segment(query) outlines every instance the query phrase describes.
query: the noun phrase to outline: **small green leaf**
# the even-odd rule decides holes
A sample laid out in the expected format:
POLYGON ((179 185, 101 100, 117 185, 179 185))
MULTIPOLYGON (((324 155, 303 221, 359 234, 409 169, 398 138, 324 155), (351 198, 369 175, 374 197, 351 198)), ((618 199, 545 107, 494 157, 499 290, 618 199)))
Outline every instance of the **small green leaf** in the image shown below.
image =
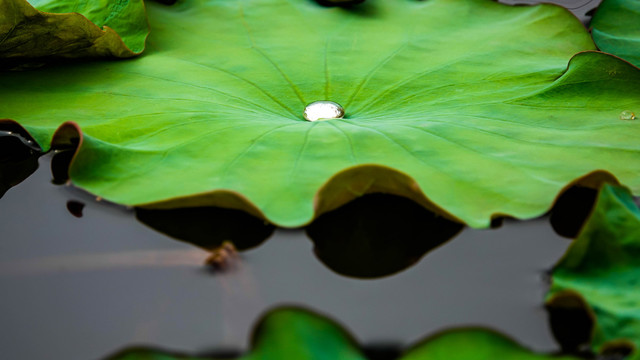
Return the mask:
MULTIPOLYGON (((595 324, 592 334, 592 347, 597 351, 601 350, 606 343, 625 341, 635 345, 637 349, 640 344, 640 212, 628 190, 621 187, 605 185, 601 190, 594 209, 589 219, 576 239, 560 262, 554 268, 552 277, 553 281, 548 297, 548 304, 573 303, 578 307, 585 303, 590 307, 588 311, 593 316, 595 324), (563 301, 563 298, 579 296, 585 301, 563 301)), ((640 358, 640 353, 636 350, 634 354, 634 359, 640 358)))
POLYGON ((533 353, 502 334, 490 330, 479 328, 462 328, 442 332, 425 340, 420 344, 407 351, 399 360, 486 360, 490 359, 511 360, 579 360, 572 356, 559 356, 533 353))
POLYGON ((536 217, 547 211, 560 191, 582 176, 604 169, 640 193, 640 122, 619 120, 620 111, 640 108, 640 70, 611 56, 591 51, 573 55, 595 47, 585 29, 566 9, 547 4, 514 7, 487 0, 376 0, 350 10, 322 7, 309 0, 191 0, 170 6, 148 3, 152 32, 147 55, 129 61, 92 63, 0 75, 0 118, 12 118, 26 127, 46 150, 57 130, 53 145, 83 135, 79 151, 69 171, 73 183, 99 196, 118 203, 148 207, 219 206, 243 209, 281 226, 297 227, 365 193, 384 192, 410 197, 431 210, 474 227, 488 227, 493 216, 536 217), (310 122, 301 117, 306 104, 318 100, 334 100, 346 109, 345 119, 310 122))
POLYGON ((630 62, 636 66, 640 66, 640 1, 634 0, 604 0, 599 6, 591 21, 592 33, 593 38, 598 48, 604 51, 620 57, 630 62))
POLYGON ((143 0, 101 0, 80 2, 73 0, 32 0, 30 4, 25 0, 0 0, 0 69, 26 62, 36 60, 41 62, 54 58, 100 57, 129 57, 139 54, 144 50, 146 38, 149 32, 143 0))
MULTIPOLYGON (((282 360, 286 359, 305 360, 367 360, 351 335, 339 325, 327 318, 303 309, 293 308, 278 308, 268 313, 259 323, 254 333, 251 350, 247 355, 236 358, 240 360, 282 360)), ((481 328, 461 328, 443 332, 428 338, 405 352, 398 360, 486 360, 490 359, 511 360, 577 360, 577 358, 566 356, 553 356, 533 353, 501 334, 481 328)), ((109 358, 111 360, 214 360, 214 358, 193 357, 186 355, 171 354, 159 350, 138 348, 123 351, 109 358)))

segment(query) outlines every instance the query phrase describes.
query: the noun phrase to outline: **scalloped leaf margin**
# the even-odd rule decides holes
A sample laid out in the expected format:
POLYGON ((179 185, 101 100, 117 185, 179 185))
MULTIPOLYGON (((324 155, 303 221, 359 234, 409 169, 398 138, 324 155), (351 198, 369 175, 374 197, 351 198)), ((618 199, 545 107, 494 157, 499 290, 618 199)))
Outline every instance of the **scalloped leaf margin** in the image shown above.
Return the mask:
POLYGON ((377 1, 360 13, 338 8, 326 8, 304 0, 196 0, 168 6, 148 4, 153 36, 147 55, 128 62, 83 64, 0 76, 0 117, 14 119, 30 131, 44 149, 48 149, 53 133, 68 119, 84 139, 69 172, 75 184, 105 199, 128 205, 159 207, 211 205, 247 209, 277 225, 294 228, 309 223, 316 216, 366 192, 388 192, 413 198, 448 217, 476 227, 488 227, 492 217, 507 215, 519 218, 533 218, 547 211, 561 190, 581 176, 600 170, 611 173, 635 191, 640 191, 640 122, 619 120, 620 111, 640 106, 640 70, 611 56, 593 51, 574 53, 595 48, 583 25, 564 8, 547 4, 515 7, 484 0, 377 1), (300 116, 307 102, 327 98, 345 105, 347 116, 339 120, 307 122, 300 116))

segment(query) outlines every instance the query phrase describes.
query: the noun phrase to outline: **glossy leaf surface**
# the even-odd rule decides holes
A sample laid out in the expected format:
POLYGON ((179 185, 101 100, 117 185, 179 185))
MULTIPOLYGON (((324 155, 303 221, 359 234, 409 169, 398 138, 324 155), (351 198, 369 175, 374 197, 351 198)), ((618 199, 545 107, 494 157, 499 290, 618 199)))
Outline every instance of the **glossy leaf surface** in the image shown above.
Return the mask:
POLYGON ((144 50, 146 38, 149 32, 143 0, 112 0, 86 1, 82 2, 69 0, 0 0, 0 66, 5 67, 14 66, 21 62, 37 59, 42 62, 52 58, 103 57, 130 57, 140 53, 144 50))
MULTIPOLYGON (((591 23, 593 39, 600 50, 616 55, 630 62, 636 66, 640 66, 640 2, 636 0, 604 0, 599 6, 597 12, 595 13, 591 23)), ((640 108, 635 111, 640 113, 640 108)))
POLYGON ((161 208, 210 205, 244 209, 282 226, 296 227, 367 192, 385 192, 410 197, 428 208, 475 227, 488 227, 493 215, 505 214, 520 218, 537 217, 549 208, 560 190, 577 178, 598 169, 608 170, 636 191, 640 190, 640 123, 619 120, 620 111, 640 106, 640 70, 603 53, 583 52, 568 62, 576 52, 595 48, 586 30, 567 10, 551 5, 513 7, 486 0, 374 1, 353 9, 326 8, 305 0, 192 0, 168 6, 147 4, 152 31, 147 54, 132 61, 95 63, 0 76, 0 117, 19 121, 48 149, 53 133, 64 121, 75 121, 80 127, 67 123, 53 142, 55 146, 82 130, 84 139, 69 173, 75 184, 111 201, 126 204, 161 208), (336 101, 347 109, 345 119, 308 122, 301 116, 306 103, 325 99, 336 101))
MULTIPOLYGON (((366 360, 353 338, 339 325, 324 317, 306 310, 294 308, 279 308, 268 313, 259 323, 254 334, 251 351, 247 355, 236 358, 244 360, 280 360, 285 359, 308 360, 366 360)), ((572 357, 558 357, 533 353, 500 334, 489 330, 477 328, 448 330, 425 340, 407 351, 398 360, 479 360, 490 359, 513 360, 544 360, 548 359, 567 360, 578 360, 572 357)), ((130 349, 110 357, 109 360, 159 360, 214 359, 214 358, 172 354, 152 349, 130 349)))
MULTIPOLYGON (((589 311, 595 321, 591 341, 595 350, 600 350, 605 343, 613 341, 626 341, 638 347, 640 342, 640 212, 629 192, 624 188, 605 185, 601 191, 592 214, 577 238, 561 261, 555 267, 553 273, 553 283, 549 295, 549 303, 561 303, 564 297, 582 297, 584 301, 572 301, 578 306, 585 303, 590 307, 589 311)), ((636 349, 633 359, 640 358, 636 349)), ((565 303, 572 302, 569 298, 565 303)))

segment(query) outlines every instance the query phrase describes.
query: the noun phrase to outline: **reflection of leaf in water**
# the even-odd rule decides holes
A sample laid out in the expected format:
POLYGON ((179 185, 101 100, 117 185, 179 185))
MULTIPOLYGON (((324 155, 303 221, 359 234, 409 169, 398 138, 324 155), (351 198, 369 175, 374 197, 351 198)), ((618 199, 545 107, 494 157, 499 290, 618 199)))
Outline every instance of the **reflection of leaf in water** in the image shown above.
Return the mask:
MULTIPOLYGON (((246 355, 235 358, 245 360, 281 360, 285 359, 306 360, 363 360, 367 359, 353 337, 338 324, 323 316, 299 308, 278 308, 267 313, 259 322, 254 331, 251 351, 246 355)), ((406 351, 398 360, 552 360, 578 360, 569 356, 553 356, 532 353, 505 336, 490 330, 477 328, 462 328, 442 332, 426 339, 406 351)), ((193 360, 214 358, 174 354, 147 348, 135 348, 125 350, 108 358, 110 360, 193 360)))
POLYGON ((81 202, 72 200, 66 202, 66 207, 69 213, 75 217, 79 218, 83 217, 83 211, 85 204, 81 202))
POLYGON ((322 215, 306 228, 307 234, 315 244, 314 251, 317 257, 331 269, 343 275, 359 277, 377 277, 389 275, 402 270, 416 263, 424 254, 449 240, 462 229, 463 225, 446 219, 425 209, 413 201, 396 196, 380 194, 371 194, 359 198, 336 210, 322 215))
POLYGON ((592 188, 581 186, 573 186, 561 194, 556 201, 549 217, 550 222, 554 230, 560 235, 569 238, 575 238, 590 214, 597 197, 598 191, 592 188))
MULTIPOLYGON (((637 66, 640 66, 640 2, 636 0, 604 0, 599 6, 593 17, 591 22, 592 34, 594 41, 600 50, 619 56, 637 66)), ((636 115, 640 117, 640 109, 636 109, 636 115)))
POLYGON ((508 6, 488 0, 372 1, 364 12, 322 7, 308 0, 193 0, 169 6, 147 3, 152 32, 147 55, 129 61, 99 62, 2 75, 0 79, 0 116, 20 121, 47 150, 53 133, 65 120, 79 123, 63 125, 63 131, 82 131, 82 144, 69 172, 75 184, 112 202, 159 207, 219 206, 245 209, 278 225, 296 227, 309 223, 314 217, 367 192, 379 191, 409 196, 449 217, 476 227, 488 227, 493 216, 535 217, 547 211, 559 191, 574 179, 598 169, 608 170, 635 190, 640 192, 640 123, 619 120, 620 111, 640 106, 640 70, 608 55, 592 52, 575 55, 567 68, 567 62, 576 52, 595 48, 586 30, 567 10, 554 5, 508 6), (308 122, 301 117, 306 103, 324 99, 336 101, 346 107, 346 119, 308 122), (354 183, 357 173, 373 163, 397 175, 397 181, 354 183), (342 182, 326 184, 337 173, 342 182), (337 201, 325 208, 327 196, 337 201))
MULTIPOLYGON (((636 346, 640 346, 640 212, 627 189, 606 184, 601 190, 594 209, 589 219, 570 248, 553 270, 553 281, 548 298, 548 307, 555 308, 583 309, 592 318, 594 326, 590 335, 592 348, 597 351, 607 347, 607 343, 625 341, 636 346)), ((640 359, 640 351, 636 350, 631 359, 640 359)))
MULTIPOLYGON (((579 297, 567 296, 556 297, 546 303, 546 307, 553 336, 561 347, 564 352, 571 353, 581 353, 585 352, 591 338, 591 331, 593 327, 593 319, 583 310, 589 306, 585 304, 583 299, 579 297)), ((588 353, 593 353, 589 349, 588 353)))
POLYGON ((143 52, 146 38, 149 33, 143 0, 127 0, 123 1, 109 0, 95 1, 57 0, 4 0, 0 2, 0 65, 0 69, 16 66, 23 67, 31 61, 44 62, 62 58, 95 57, 130 57, 143 52))
POLYGON ((187 242, 205 249, 210 250, 220 247, 226 241, 230 241, 239 250, 245 250, 258 246, 273 233, 274 227, 257 218, 239 210, 209 207, 158 210, 136 208, 136 218, 146 225, 171 237, 187 242))
POLYGON ((0 130, 0 199, 12 187, 20 183, 33 173, 38 167, 38 159, 41 153, 28 138, 22 137, 17 129, 12 129, 12 132, 0 130))
MULTIPOLYGON (((363 0, 314 0, 319 4, 325 6, 331 7, 332 6, 341 6, 346 8, 347 9, 352 9, 351 7, 354 5, 360 4, 365 1, 363 0)), ((359 7, 361 8, 356 8, 359 10, 363 7, 359 7)))

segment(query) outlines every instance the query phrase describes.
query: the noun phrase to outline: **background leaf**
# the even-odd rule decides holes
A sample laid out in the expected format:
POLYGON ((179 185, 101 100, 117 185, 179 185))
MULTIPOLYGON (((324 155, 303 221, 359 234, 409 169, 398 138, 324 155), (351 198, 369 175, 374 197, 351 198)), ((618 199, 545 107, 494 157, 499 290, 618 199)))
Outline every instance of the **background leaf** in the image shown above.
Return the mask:
MULTIPOLYGON (((628 190, 621 187, 605 185, 601 190, 593 212, 577 238, 561 261, 554 268, 552 277, 553 281, 548 297, 549 306, 565 306, 570 303, 577 307, 588 306, 587 311, 593 316, 594 326, 591 339, 594 350, 601 350, 604 344, 614 341, 625 341, 638 347, 640 343, 640 212, 628 190), (571 297, 581 297, 584 301, 572 301, 571 297)), ((636 349, 633 358, 638 359, 640 355, 636 349)))
POLYGON ((70 0, 33 0, 29 3, 25 0, 0 0, 0 69, 20 65, 24 66, 26 62, 37 60, 41 62, 55 58, 101 57, 129 57, 139 54, 144 50, 146 38, 149 32, 143 0, 104 0, 79 2, 70 0))
POLYGON ((636 66, 640 66, 640 2, 636 0, 604 0, 599 6, 591 21, 592 35, 595 42, 599 49, 623 58, 636 66))

